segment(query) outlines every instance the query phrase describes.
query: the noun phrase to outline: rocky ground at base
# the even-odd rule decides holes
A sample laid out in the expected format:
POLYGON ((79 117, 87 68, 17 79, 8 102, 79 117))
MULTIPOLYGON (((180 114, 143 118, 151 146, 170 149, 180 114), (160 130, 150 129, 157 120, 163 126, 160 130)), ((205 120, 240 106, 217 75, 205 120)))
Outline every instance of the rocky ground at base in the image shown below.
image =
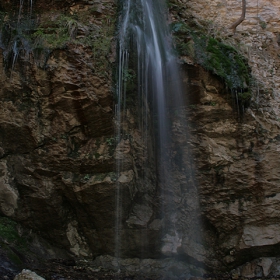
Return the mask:
MULTIPOLYGON (((71 270, 65 271, 58 271, 57 272, 55 268, 51 268, 53 269, 45 270, 42 275, 47 280, 174 280, 174 278, 151 277, 139 276, 132 275, 128 276, 123 275, 109 272, 107 273, 92 273, 75 271, 71 270)), ((223 276, 216 275, 212 277, 194 277, 188 278, 184 277, 176 278, 176 280, 273 280, 280 279, 278 276, 274 277, 257 277, 249 278, 245 277, 223 276)), ((14 280, 15 274, 3 271, 1 267, 0 272, 0 279, 7 280, 14 280)), ((39 273, 41 271, 36 271, 39 273)))
POLYGON ((0 279, 7 280, 14 279, 14 277, 21 271, 13 265, 6 254, 3 251, 1 247, 0 248, 0 279))
MULTIPOLYGON (((52 259, 47 261, 43 264, 39 264, 35 261, 28 259, 28 263, 24 264, 27 268, 33 270, 40 276, 47 280, 273 280, 280 279, 280 276, 258 277, 244 277, 236 275, 224 274, 217 274, 213 273, 205 275, 202 277, 198 277, 192 276, 188 277, 168 278, 168 277, 152 275, 148 277, 145 275, 135 275, 123 272, 120 273, 100 268, 96 269, 79 265, 73 260, 52 259)), ((23 268, 15 266, 5 251, 0 247, 0 280, 14 280, 15 276, 19 274, 23 268)))
MULTIPOLYGON (((280 276, 270 277, 243 277, 225 274, 225 275, 208 274, 203 277, 188 277, 170 278, 155 276, 146 277, 145 275, 129 275, 125 273, 118 273, 110 271, 97 271, 99 272, 89 271, 87 268, 77 267, 74 265, 57 260, 52 260, 44 265, 46 266, 35 269, 36 273, 42 277, 47 280, 250 280, 273 280, 280 279, 280 276)), ((14 280, 15 275, 20 272, 13 269, 11 271, 11 266, 6 260, 1 257, 0 275, 0 279, 7 280, 14 280)))

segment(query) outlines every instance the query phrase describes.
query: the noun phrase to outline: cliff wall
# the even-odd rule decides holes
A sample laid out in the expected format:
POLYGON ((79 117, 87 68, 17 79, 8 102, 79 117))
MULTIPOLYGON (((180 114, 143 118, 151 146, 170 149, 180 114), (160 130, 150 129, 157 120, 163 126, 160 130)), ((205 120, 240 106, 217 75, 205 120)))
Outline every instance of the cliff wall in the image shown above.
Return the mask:
MULTIPOLYGON (((123 193, 123 233, 122 252, 125 257, 157 258, 162 255, 161 229, 168 226, 159 215, 160 205, 154 173, 153 161, 147 163, 147 151, 135 120, 137 109, 133 101, 126 113, 128 135, 119 143, 114 134, 114 97, 116 57, 116 40, 117 6, 114 0, 102 1, 47 1, 35 3, 32 11, 35 30, 28 25, 29 18, 19 14, 18 2, 7 1, 3 4, 1 48, 0 106, 0 205, 1 215, 16 221, 22 226, 23 236, 30 236, 30 230, 48 242, 51 249, 45 251, 43 243, 31 242, 32 248, 39 246, 42 257, 53 258, 59 256, 77 258, 94 258, 101 255, 114 255, 115 245, 115 198, 116 182, 121 185, 123 193), (117 178, 115 166, 115 156, 122 157, 121 175, 117 178), (23 28, 16 32, 19 19, 23 28)), ((187 262, 205 264, 207 269, 227 271, 236 268, 237 275, 250 276, 280 274, 278 266, 279 228, 280 133, 279 128, 279 26, 280 4, 276 1, 247 1, 247 17, 234 33, 228 27, 241 15, 241 1, 212 1, 172 0, 169 6, 173 23, 182 22, 234 48, 242 57, 246 58, 251 69, 250 92, 250 104, 240 106, 238 99, 226 86, 222 78, 200 66, 192 56, 181 55, 182 69, 189 103, 185 105, 190 124, 173 123, 174 145, 184 143, 183 149, 175 151, 174 160, 178 175, 172 196, 180 209, 177 219, 180 234, 166 236, 164 258, 176 252, 187 262), (198 194, 184 182, 189 175, 184 173, 186 166, 191 166, 189 154, 193 155, 198 194), (197 197, 201 211, 196 219, 202 221, 202 241, 198 244, 188 237, 197 235, 198 221, 192 222, 189 214, 199 206, 194 202, 197 197), (191 130, 191 138, 187 140, 186 129, 191 130)), ((30 13, 30 2, 26 1, 22 9, 26 14, 30 13)), ((125 264, 132 268, 134 260, 125 264)), ((1 236, 2 243, 8 241, 1 236)), ((183 32, 179 37, 185 39, 183 32)))
MULTIPOLYGON (((277 274, 278 268, 270 259, 268 268, 262 265, 266 257, 277 257, 278 239, 278 211, 279 159, 279 67, 279 5, 277 1, 249 1, 247 1, 246 19, 237 27, 235 34, 229 27, 241 16, 242 1, 173 1, 171 7, 174 21, 184 21, 204 29, 206 33, 237 49, 248 61, 252 75, 251 86, 252 96, 250 105, 242 114, 234 104, 234 97, 230 100, 208 79, 204 80, 205 75, 204 71, 197 77, 193 79, 189 75, 190 83, 199 88, 195 94, 199 101, 192 117, 195 124, 193 131, 197 167, 199 171, 201 200, 201 204, 209 232, 213 239, 217 245, 214 254, 222 256, 217 258, 226 266, 231 267, 233 263, 241 263, 259 257, 264 258, 256 260, 251 264, 236 270, 244 276, 256 276, 258 265, 263 268, 263 273, 267 275, 271 271, 277 274)), ((185 61, 190 61, 184 57, 185 61)))

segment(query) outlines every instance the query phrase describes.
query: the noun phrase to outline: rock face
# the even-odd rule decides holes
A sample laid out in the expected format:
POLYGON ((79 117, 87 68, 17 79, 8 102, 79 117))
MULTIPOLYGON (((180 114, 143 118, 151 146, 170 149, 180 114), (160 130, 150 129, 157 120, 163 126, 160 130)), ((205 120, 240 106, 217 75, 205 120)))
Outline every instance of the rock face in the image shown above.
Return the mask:
POLYGON ((210 34, 216 37, 221 37, 229 44, 235 46, 241 43, 240 50, 248 59, 254 81, 251 87, 253 94, 250 106, 241 116, 233 102, 234 98, 220 94, 224 91, 203 71, 196 77, 189 76, 190 83, 197 87, 189 95, 197 95, 192 104, 197 104, 191 116, 194 127, 192 135, 193 139, 195 159, 198 173, 203 222, 205 223, 205 243, 215 244, 213 254, 225 267, 231 267, 257 257, 276 256, 279 244, 278 237, 278 193, 277 188, 279 181, 279 124, 278 120, 279 110, 279 58, 277 54, 279 50, 278 40, 279 24, 279 4, 274 1, 247 1, 247 12, 245 21, 238 27, 234 36, 227 27, 241 15, 241 1, 179 1, 174 4, 173 19, 188 18, 206 28, 210 34), (187 5, 187 10, 180 6, 183 2, 187 5), (181 7, 180 14, 176 12, 176 8, 181 7))
MULTIPOLYGON (((112 147, 114 139, 113 116, 113 97, 111 89, 110 68, 106 68, 106 64, 99 56, 98 60, 91 48, 77 43, 67 43, 67 47, 58 49, 52 51, 43 70, 35 59, 23 61, 24 50, 19 56, 14 68, 7 71, 2 63, 1 68, 1 118, 0 131, 1 153, 1 212, 5 215, 13 218, 36 231, 41 232, 44 237, 55 242, 60 247, 68 248, 76 256, 88 256, 92 254, 86 236, 89 235, 97 254, 102 247, 106 252, 106 242, 99 241, 96 226, 110 231, 114 200, 113 181, 114 183, 113 152, 112 147), (109 211, 100 211, 103 207, 109 211)), ((72 7, 80 10, 83 17, 91 16, 89 9, 99 6, 103 13, 114 15, 115 10, 114 3, 107 2, 106 8, 99 3, 89 4, 83 3, 72 7)), ((110 24, 97 18, 88 23, 87 28, 107 28, 110 24)), ((47 15, 52 22, 58 16, 55 11, 47 15)), ((92 44, 105 43, 96 36, 92 44)), ((1 62, 6 59, 5 48, 1 53, 1 62)), ((83 30, 79 30, 77 36, 84 37, 83 30)), ((107 58, 102 59, 108 61, 110 52, 107 58)), ((109 40, 113 38, 108 33, 109 40)))
MULTIPOLYGON (((1 207, 3 214, 10 216, 16 215, 19 220, 25 221, 31 226, 45 233, 44 226, 36 221, 42 220, 57 234, 62 236, 63 243, 70 243, 75 247, 72 241, 68 240, 66 232, 75 232, 77 224, 67 222, 67 216, 73 214, 68 199, 75 201, 79 204, 79 195, 86 192, 87 187, 83 188, 79 185, 89 185, 88 181, 99 184, 104 180, 96 177, 92 178, 94 174, 102 174, 112 170, 112 159, 106 139, 110 139, 113 132, 112 121, 112 101, 108 97, 111 93, 106 81, 92 74, 91 80, 85 68, 90 72, 86 59, 86 52, 70 46, 67 52, 58 51, 49 59, 51 71, 46 71, 38 69, 36 73, 31 73, 26 69, 27 78, 34 79, 23 84, 15 69, 13 73, 14 77, 9 78, 2 71, 1 76, 4 87, 2 92, 4 96, 1 108, 1 128, 2 172, 5 183, 1 187, 2 198, 1 207), (71 195, 66 199, 69 179, 77 181, 77 186, 71 185, 71 195), (80 57, 85 63, 79 70, 71 71, 71 75, 65 74, 71 69, 75 69, 80 57), (9 89, 15 80, 19 81, 16 90, 9 89), (62 211, 61 207, 66 201, 67 207, 70 211, 62 211), (59 231, 62 225, 63 233, 59 231), (59 217, 57 221, 54 217, 59 217)), ((77 232, 76 242, 82 242, 77 232)))
MULTIPOLYGON (((146 147, 136 120, 137 106, 132 102, 125 113, 127 118, 126 131, 130 132, 119 142, 114 133, 114 90, 113 69, 116 65, 114 32, 117 9, 115 1, 101 1, 45 1, 34 6, 35 12, 40 12, 41 30, 51 30, 43 36, 58 34, 44 46, 50 52, 40 54, 24 49, 18 52, 2 42, 0 53, 2 63, 0 67, 0 208, 1 214, 18 222, 26 228, 31 229, 54 246, 66 250, 75 258, 92 258, 102 255, 115 255, 116 184, 120 186, 122 194, 122 213, 121 250, 124 257, 158 258, 178 255, 186 262, 205 264, 208 270, 229 270, 248 262, 252 263, 236 269, 235 273, 247 277, 256 275, 258 266, 262 268, 261 275, 279 274, 277 257, 280 241, 279 201, 280 197, 278 186, 280 181, 279 76, 278 40, 280 7, 278 1, 248 1, 247 18, 238 28, 234 35, 224 27, 235 21, 241 13, 241 1, 198 1, 172 0, 170 8, 173 21, 181 20, 205 27, 212 36, 220 37, 230 45, 238 46, 252 69, 252 98, 250 107, 238 113, 234 98, 226 89, 222 80, 195 64, 185 62, 182 67, 188 100, 185 110, 190 123, 178 123, 170 112, 173 123, 174 173, 176 177, 173 190, 160 195, 155 173, 155 156, 147 163, 147 154, 153 154, 153 136, 149 136, 150 146, 146 147), (65 35, 59 26, 66 21, 68 36, 62 43, 57 39, 65 35), (115 158, 121 159, 122 165, 120 175, 116 173, 115 158), (165 211, 172 219, 164 222, 159 211, 165 211), (174 200, 170 204, 159 201, 163 197, 167 200, 170 196, 174 200), (195 166, 193 175, 188 172, 190 166, 195 166), (175 212, 171 205, 178 207, 175 212), (160 234, 165 228, 165 236, 160 234), (67 16, 61 17, 63 11, 67 16)), ((12 15, 13 7, 8 0, 7 5, 1 4, 12 15)))

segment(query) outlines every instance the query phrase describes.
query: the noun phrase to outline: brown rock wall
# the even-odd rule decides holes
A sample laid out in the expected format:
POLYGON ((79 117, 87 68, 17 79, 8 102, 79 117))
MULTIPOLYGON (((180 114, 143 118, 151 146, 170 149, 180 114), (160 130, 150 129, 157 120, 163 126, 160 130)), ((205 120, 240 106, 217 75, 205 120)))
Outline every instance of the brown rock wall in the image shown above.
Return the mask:
MULTIPOLYGON (((216 236, 216 255, 227 266, 242 260, 267 254, 273 256, 278 245, 277 237, 278 217, 277 187, 279 183, 279 160, 278 145, 279 125, 278 121, 279 109, 279 47, 278 43, 279 29, 279 3, 275 1, 252 1, 248 0, 246 18, 238 27, 234 35, 228 27, 241 16, 241 1, 176 1, 171 8, 173 15, 173 20, 182 20, 189 24, 197 24, 204 27, 207 34, 220 39, 239 50, 248 60, 252 71, 253 81, 251 88, 253 95, 250 109, 246 110, 242 117, 238 116, 234 100, 221 95, 222 91, 217 89, 220 94, 216 95, 206 89, 204 85, 212 84, 205 75, 200 79, 205 81, 198 88, 191 90, 190 95, 200 93, 200 100, 192 117, 196 128, 193 132, 195 147, 194 153, 199 172, 198 176, 200 184, 201 198, 201 204, 209 230, 214 225, 213 234, 205 238, 214 244, 210 236, 216 236), (266 246, 275 245, 271 247, 264 253, 266 246), (212 102, 212 106, 204 106, 212 102)), ((192 84, 199 85, 198 79, 193 77, 192 84)), ((193 102, 198 99, 192 98, 193 102)))
MULTIPOLYGON (((202 226, 203 230, 202 237, 206 251, 204 261, 209 267, 219 269, 226 267, 230 268, 259 257, 275 256, 279 246, 277 230, 279 222, 278 213, 278 205, 279 161, 278 141, 279 127, 277 123, 266 114, 266 116, 251 104, 251 108, 245 110, 242 114, 237 110, 235 97, 225 91, 217 79, 199 67, 190 65, 185 67, 185 81, 188 86, 189 104, 189 117, 191 128, 191 135, 192 151, 194 158, 198 183, 200 201, 202 226)), ((261 102, 267 110, 272 105, 261 102)), ((184 165, 189 165, 187 160, 184 165)), ((239 271, 240 275, 246 276, 239 271)))
MULTIPOLYGON (((102 246, 98 236, 101 232, 96 232, 96 228, 110 228, 107 224, 103 223, 108 212, 102 212, 100 204, 104 205, 112 217, 114 198, 114 175, 109 176, 114 170, 113 147, 114 143, 109 142, 114 139, 113 116, 113 94, 111 88, 112 80, 105 75, 110 75, 112 69, 104 69, 102 75, 96 74, 97 68, 94 64, 98 62, 92 49, 81 44, 69 44, 64 48, 51 51, 44 69, 35 64, 36 59, 25 60, 24 53, 20 53, 13 69, 6 72, 2 64, 1 71, 1 103, 0 116, 1 168, 3 175, 3 184, 1 184, 1 210, 3 214, 7 215, 20 222, 25 226, 33 229, 39 234, 58 246, 69 250, 76 255, 87 256, 91 255, 90 246, 97 254, 102 246), (112 197, 107 197, 110 192, 112 197)), ((84 1, 77 6, 75 12, 84 12, 92 6, 84 1)), ((109 14, 114 14, 114 3, 108 2, 105 9, 99 2, 94 4, 101 5, 102 11, 110 10, 109 14)), ((55 10, 62 7, 54 6, 55 10)), ((3 57, 1 51, 1 62, 3 57)))

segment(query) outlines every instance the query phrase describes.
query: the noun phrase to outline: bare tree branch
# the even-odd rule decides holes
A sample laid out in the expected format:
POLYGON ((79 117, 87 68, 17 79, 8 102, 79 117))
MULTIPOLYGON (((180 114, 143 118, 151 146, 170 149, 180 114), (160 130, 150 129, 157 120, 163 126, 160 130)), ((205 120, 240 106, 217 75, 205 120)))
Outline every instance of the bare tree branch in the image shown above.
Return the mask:
POLYGON ((233 31, 235 34, 236 28, 242 21, 244 21, 246 13, 246 0, 242 0, 242 13, 240 18, 232 24, 229 28, 234 30, 233 31))

